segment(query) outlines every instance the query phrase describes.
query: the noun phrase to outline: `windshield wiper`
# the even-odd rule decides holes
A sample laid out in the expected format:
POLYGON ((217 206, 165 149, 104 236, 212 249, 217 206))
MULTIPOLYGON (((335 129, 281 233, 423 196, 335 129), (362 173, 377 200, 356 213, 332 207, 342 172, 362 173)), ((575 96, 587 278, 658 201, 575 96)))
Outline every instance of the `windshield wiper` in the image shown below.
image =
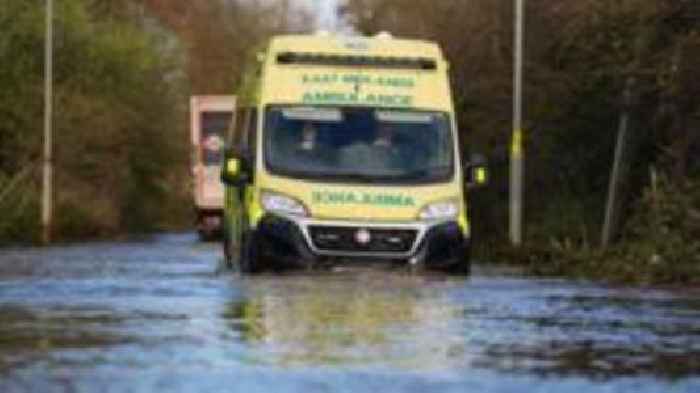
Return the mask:
POLYGON ((401 173, 398 177, 402 179, 428 179, 441 176, 449 172, 450 168, 439 167, 437 168, 424 168, 416 169, 409 171, 401 173))
POLYGON ((423 168, 421 169, 416 169, 402 173, 399 177, 406 178, 421 178, 430 176, 432 174, 427 169, 423 168))
POLYGON ((359 173, 353 172, 347 173, 338 173, 328 176, 331 177, 336 177, 342 179, 372 183, 383 182, 394 177, 390 175, 376 175, 359 173))

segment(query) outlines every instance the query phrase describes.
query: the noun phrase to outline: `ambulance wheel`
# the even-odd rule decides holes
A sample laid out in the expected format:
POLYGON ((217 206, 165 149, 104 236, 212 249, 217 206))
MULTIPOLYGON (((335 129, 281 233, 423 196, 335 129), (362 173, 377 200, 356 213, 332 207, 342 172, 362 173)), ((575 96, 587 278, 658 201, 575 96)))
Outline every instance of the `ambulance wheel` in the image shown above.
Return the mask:
POLYGON ((452 265, 449 269, 449 273, 459 275, 467 276, 471 274, 471 251, 470 247, 465 247, 462 254, 462 258, 452 265))
POLYGON ((261 266, 260 247, 259 243, 252 234, 249 233, 243 236, 243 240, 238 259, 239 270, 241 273, 250 274, 259 273, 261 270, 261 266))

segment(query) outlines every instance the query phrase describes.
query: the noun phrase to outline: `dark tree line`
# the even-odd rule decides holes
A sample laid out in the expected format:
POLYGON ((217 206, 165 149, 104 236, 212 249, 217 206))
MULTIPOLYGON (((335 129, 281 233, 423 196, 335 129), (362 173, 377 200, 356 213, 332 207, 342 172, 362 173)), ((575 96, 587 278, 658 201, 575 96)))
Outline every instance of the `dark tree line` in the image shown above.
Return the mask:
MULTIPOLYGON (((631 135, 629 142, 630 173, 626 178, 625 206, 639 200, 643 189, 651 185, 650 168, 654 168, 678 184, 697 178, 700 135, 700 81, 694 75, 700 64, 700 2, 687 0, 594 0, 574 1, 528 0, 526 14, 526 56, 525 85, 527 168, 527 222, 531 240, 542 241, 586 243, 596 242, 599 234, 625 85, 632 80, 631 135)), ((511 126, 513 1, 414 0, 409 7, 401 0, 350 0, 343 11, 360 32, 367 34, 388 30, 400 36, 434 39, 441 43, 450 61, 463 141, 468 147, 489 152, 495 171, 495 187, 476 198, 481 224, 491 236, 503 239, 507 232, 507 149, 511 126), (485 210, 499 200, 498 208, 485 210)))
MULTIPOLYGON (((631 117, 619 236, 624 244, 651 244, 642 256, 657 255, 660 246, 650 239, 664 233, 657 241, 688 246, 674 248, 688 251, 697 245, 700 196, 696 186, 700 177, 700 79, 695 75, 700 66, 700 2, 693 0, 527 0, 525 35, 526 205, 527 243, 570 250, 588 249, 598 243, 620 115, 627 108, 631 117), (623 95, 627 86, 632 98, 625 108, 623 95)), ((290 31, 312 31, 311 19, 288 1, 82 0, 58 3, 57 30, 56 120, 59 232, 68 235, 92 236, 159 227, 188 219, 189 184, 186 105, 189 94, 232 94, 244 80, 246 63, 269 35, 290 31)), ((507 233, 508 149, 511 133, 513 2, 504 0, 347 0, 341 12, 358 33, 371 34, 386 30, 397 36, 437 40, 449 59, 462 143, 466 149, 488 153, 492 167, 492 188, 472 195, 477 232, 491 244, 504 244, 507 233)), ((24 170, 39 162, 41 148, 43 13, 42 1, 6 0, 0 14, 0 187, 11 185, 21 192, 0 193, 0 211, 8 218, 0 224, 0 239, 25 236, 36 228, 38 173, 24 170)))
MULTIPOLYGON (((184 226, 192 220, 190 194, 188 99, 191 94, 232 94, 236 89, 249 52, 271 34, 285 30, 303 28, 308 21, 303 14, 293 10, 287 1, 268 2, 263 5, 247 1, 76 0, 55 2, 55 114, 54 118, 55 164, 55 233, 57 238, 98 237, 184 226)), ((0 180, 0 241, 35 240, 38 233, 42 143, 44 40, 44 0, 5 0, 0 8, 0 180)))

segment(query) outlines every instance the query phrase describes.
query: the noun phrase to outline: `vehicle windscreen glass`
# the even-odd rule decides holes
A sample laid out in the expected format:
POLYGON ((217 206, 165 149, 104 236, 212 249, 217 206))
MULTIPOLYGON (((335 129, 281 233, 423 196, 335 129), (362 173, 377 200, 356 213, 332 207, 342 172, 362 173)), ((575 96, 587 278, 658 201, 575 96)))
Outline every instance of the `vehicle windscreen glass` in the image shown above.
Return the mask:
POLYGON ((223 139, 232 117, 231 112, 205 112, 201 114, 201 139, 200 143, 202 147, 202 160, 204 165, 220 165, 221 159, 221 153, 223 145, 223 139))
POLYGON ((449 119, 447 113, 435 112, 348 107, 343 108, 323 107, 288 107, 268 107, 265 119, 265 162, 272 173, 304 178, 339 180, 361 182, 436 182, 450 179, 454 171, 453 143, 449 119))

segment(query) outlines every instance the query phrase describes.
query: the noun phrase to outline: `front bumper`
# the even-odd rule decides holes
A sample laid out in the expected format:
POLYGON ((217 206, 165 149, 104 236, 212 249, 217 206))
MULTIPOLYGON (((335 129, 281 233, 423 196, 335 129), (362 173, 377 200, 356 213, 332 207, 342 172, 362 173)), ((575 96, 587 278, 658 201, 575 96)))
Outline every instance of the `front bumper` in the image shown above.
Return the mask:
POLYGON ((420 263, 433 267, 449 266, 462 261, 468 253, 469 240, 464 234, 456 221, 387 223, 331 221, 267 214, 263 217, 253 232, 253 236, 258 244, 263 255, 285 265, 300 265, 318 261, 337 258, 368 259, 379 259, 420 263), (358 231, 364 231, 363 236, 358 235, 358 231))

